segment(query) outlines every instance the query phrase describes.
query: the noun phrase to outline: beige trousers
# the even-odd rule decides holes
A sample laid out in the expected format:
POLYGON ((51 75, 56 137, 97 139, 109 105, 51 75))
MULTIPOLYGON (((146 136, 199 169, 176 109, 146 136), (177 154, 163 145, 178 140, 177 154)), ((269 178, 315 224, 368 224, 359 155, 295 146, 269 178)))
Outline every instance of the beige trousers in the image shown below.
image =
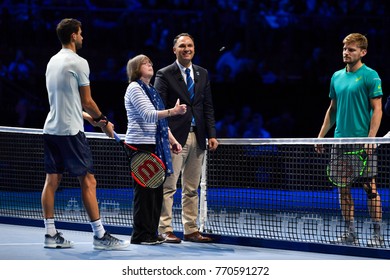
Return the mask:
POLYGON ((198 231, 197 221, 198 215, 198 189, 200 182, 203 162, 205 151, 199 148, 197 142, 195 132, 190 132, 187 140, 181 153, 177 154, 172 154, 173 169, 174 173, 167 178, 163 186, 163 196, 164 196, 159 226, 159 233, 173 232, 172 217, 173 197, 177 189, 177 181, 181 173, 182 197, 181 201, 182 205, 182 221, 184 230, 184 234, 189 234, 198 231))

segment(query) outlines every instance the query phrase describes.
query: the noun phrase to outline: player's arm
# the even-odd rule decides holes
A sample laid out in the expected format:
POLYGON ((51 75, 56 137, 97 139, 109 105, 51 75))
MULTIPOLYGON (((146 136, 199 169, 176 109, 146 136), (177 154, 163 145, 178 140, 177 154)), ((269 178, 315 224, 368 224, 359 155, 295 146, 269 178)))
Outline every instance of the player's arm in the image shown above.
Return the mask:
MULTIPOLYGON (((318 138, 324 138, 325 136, 334 125, 336 121, 336 117, 337 105, 336 101, 332 98, 329 106, 326 112, 322 126, 318 135, 318 138)), ((319 144, 320 145, 315 145, 315 147, 316 151, 320 153, 323 152, 323 146, 319 144)))
POLYGON ((96 119, 100 117, 102 113, 101 112, 94 100, 92 99, 90 86, 89 85, 87 86, 82 86, 79 88, 81 101, 83 109, 94 119, 96 119))
POLYGON ((96 126, 97 126, 96 123, 91 116, 91 115, 84 111, 83 112, 83 119, 88 121, 91 125, 96 126))
MULTIPOLYGON (((374 98, 370 99, 370 104, 373 112, 372 113, 370 124, 370 128, 369 130, 368 137, 376 137, 376 135, 379 129, 382 117, 383 112, 382 111, 382 97, 381 96, 374 98)), ((365 144, 366 153, 371 154, 377 146, 375 145, 377 144, 365 144)))
POLYGON ((337 108, 336 101, 333 99, 332 99, 328 108, 326 112, 322 126, 318 135, 318 138, 323 138, 334 125, 336 120, 336 112, 337 108))
MULTIPOLYGON (((87 86, 82 86, 79 88, 81 101, 82 105, 83 108, 90 117, 92 117, 94 126, 99 126, 106 135, 112 138, 114 137, 113 130, 114 132, 114 127, 112 123, 107 120, 107 119, 102 113, 93 99, 92 99, 90 86, 89 85, 87 86)), ((87 117, 88 122, 88 115, 83 114, 83 116, 87 117)))
POLYGON ((376 135, 379 129, 382 117, 383 112, 382 111, 382 97, 379 97, 371 99, 370 100, 371 107, 373 111, 370 124, 370 128, 369 132, 368 137, 376 137, 376 135))

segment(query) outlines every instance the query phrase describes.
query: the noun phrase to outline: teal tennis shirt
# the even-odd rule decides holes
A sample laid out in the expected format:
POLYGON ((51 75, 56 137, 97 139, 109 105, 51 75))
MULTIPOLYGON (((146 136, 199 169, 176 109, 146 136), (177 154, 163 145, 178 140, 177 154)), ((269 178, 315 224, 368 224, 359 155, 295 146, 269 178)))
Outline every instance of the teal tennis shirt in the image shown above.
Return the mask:
POLYGON ((335 138, 352 137, 367 137, 369 132, 372 113, 372 109, 370 103, 370 99, 384 95, 382 94, 381 80, 377 72, 364 64, 355 72, 347 72, 345 68, 334 73, 331 79, 331 83, 329 97, 335 100, 337 105, 336 122, 336 126, 334 136, 335 138))

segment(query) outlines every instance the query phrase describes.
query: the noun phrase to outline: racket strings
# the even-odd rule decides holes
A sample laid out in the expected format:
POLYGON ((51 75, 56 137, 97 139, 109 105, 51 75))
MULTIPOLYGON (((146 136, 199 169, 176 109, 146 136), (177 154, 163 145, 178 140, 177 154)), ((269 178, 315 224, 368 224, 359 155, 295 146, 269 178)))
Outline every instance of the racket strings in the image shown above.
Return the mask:
POLYGON ((151 188, 155 188, 159 186, 164 182, 165 178, 165 167, 158 158, 156 158, 150 154, 144 153, 139 153, 132 157, 131 162, 131 168, 133 177, 135 177, 136 181, 142 186, 151 188))
POLYGON ((353 183, 358 177, 362 175, 366 164, 364 157, 359 154, 342 154, 337 158, 331 161, 328 171, 329 178, 335 185, 344 187, 349 185, 353 183))

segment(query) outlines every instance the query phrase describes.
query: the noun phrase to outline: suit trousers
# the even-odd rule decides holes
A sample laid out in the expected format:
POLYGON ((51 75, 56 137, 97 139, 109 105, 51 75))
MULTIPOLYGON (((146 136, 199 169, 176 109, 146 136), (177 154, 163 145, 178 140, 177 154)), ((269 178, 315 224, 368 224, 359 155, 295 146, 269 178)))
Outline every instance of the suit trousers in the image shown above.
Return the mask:
POLYGON ((172 154, 173 169, 174 173, 167 178, 163 186, 163 204, 160 218, 159 229, 159 233, 171 232, 173 231, 172 220, 173 197, 177 189, 177 183, 181 173, 182 197, 181 201, 182 205, 182 219, 184 234, 190 234, 198 231, 197 223, 199 202, 198 189, 200 182, 205 151, 199 148, 196 138, 195 132, 190 132, 186 142, 181 153, 177 154, 172 154))

